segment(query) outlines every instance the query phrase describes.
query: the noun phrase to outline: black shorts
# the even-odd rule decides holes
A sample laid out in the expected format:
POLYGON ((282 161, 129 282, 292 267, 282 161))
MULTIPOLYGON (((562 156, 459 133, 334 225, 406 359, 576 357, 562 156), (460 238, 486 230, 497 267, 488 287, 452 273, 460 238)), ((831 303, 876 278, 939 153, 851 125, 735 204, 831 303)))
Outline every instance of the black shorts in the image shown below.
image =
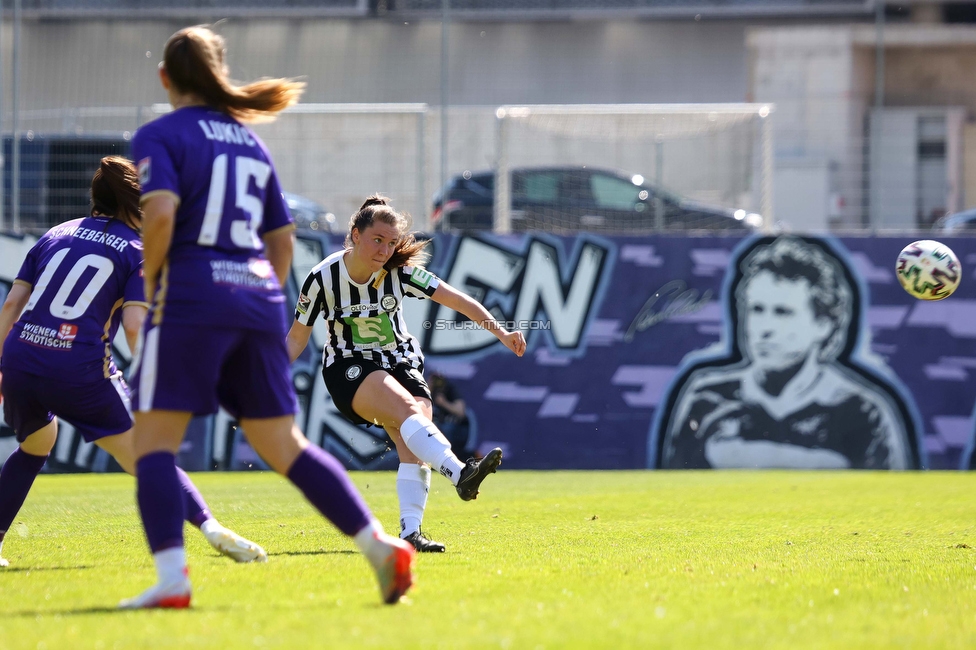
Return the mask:
POLYGON ((401 364, 390 370, 372 361, 349 358, 342 358, 323 368, 322 373, 327 388, 337 409, 354 424, 373 425, 352 410, 352 400, 357 390, 368 375, 376 371, 382 371, 392 375, 412 396, 431 400, 431 393, 423 374, 423 364, 417 369, 407 364, 401 364))

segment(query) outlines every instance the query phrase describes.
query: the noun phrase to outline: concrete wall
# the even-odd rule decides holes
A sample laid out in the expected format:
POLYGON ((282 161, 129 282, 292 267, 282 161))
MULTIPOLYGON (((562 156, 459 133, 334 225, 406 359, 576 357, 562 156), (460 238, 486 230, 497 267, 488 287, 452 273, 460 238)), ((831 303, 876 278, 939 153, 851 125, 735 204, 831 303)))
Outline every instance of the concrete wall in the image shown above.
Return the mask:
MULTIPOLYGON (((450 100, 451 104, 685 102, 743 101, 746 93, 745 22, 610 22, 453 23, 450 27, 450 100)), ((231 75, 242 80, 262 76, 303 76, 309 81, 305 102, 413 102, 440 103, 441 26, 435 22, 400 23, 377 20, 340 20, 336 19, 229 21, 219 28, 228 40, 231 75)), ((168 21, 100 21, 26 21, 22 33, 22 108, 35 109, 69 106, 136 105, 166 101, 155 75, 165 38, 185 24, 168 21)), ((9 21, 4 25, 2 57, 9 63, 13 34, 9 21)), ((9 77, 5 78, 4 95, 9 98, 9 77)))

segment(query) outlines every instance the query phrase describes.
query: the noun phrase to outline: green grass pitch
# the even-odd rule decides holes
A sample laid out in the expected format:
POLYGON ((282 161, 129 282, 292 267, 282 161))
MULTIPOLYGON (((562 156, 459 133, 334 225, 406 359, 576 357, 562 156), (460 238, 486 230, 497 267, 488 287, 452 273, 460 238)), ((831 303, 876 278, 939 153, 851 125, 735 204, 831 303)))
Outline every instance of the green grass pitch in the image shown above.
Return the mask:
MULTIPOLYGON (((132 479, 121 475, 41 476, 3 546, 11 566, 0 571, 0 648, 194 648, 198 647, 555 648, 575 647, 758 648, 976 647, 976 476, 968 473, 606 472, 523 472, 503 470, 488 479, 477 502, 461 503, 447 481, 435 475, 425 529, 449 546, 447 554, 419 556, 416 587, 400 606, 382 606, 368 563, 283 480, 272 474, 198 474, 194 478, 221 521, 265 546, 271 559, 264 565, 237 565, 213 552, 195 529, 186 529, 195 603, 188 611, 118 612, 113 605, 151 585, 154 574, 135 511, 132 479)), ((397 517, 394 473, 354 473, 353 478, 387 528, 395 529, 397 517)))

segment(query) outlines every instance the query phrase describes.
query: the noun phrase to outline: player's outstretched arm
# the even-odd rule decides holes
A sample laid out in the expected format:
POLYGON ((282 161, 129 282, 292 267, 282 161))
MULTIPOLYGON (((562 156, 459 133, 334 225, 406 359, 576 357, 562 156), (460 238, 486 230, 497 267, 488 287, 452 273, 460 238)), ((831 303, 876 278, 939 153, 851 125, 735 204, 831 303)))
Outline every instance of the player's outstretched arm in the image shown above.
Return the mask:
POLYGON ((497 322, 487 309, 480 303, 441 280, 431 298, 436 302, 460 313, 492 333, 507 347, 520 357, 525 353, 526 344, 523 334, 519 331, 510 332, 497 322))

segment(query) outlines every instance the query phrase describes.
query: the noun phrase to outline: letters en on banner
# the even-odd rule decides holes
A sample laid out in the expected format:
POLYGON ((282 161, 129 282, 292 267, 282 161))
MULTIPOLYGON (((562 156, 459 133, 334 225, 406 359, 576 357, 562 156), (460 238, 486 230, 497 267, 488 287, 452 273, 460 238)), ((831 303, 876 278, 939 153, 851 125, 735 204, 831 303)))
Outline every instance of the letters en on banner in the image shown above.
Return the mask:
MULTIPOLYGON (((475 236, 438 235, 431 242, 433 257, 426 270, 481 301, 498 321, 523 329, 529 345, 523 358, 514 357, 493 335, 430 300, 403 300, 408 327, 426 352, 427 368, 446 377, 465 401, 471 423, 467 448, 502 446, 508 468, 583 468, 587 469, 772 467, 894 469, 971 467, 976 396, 976 283, 966 261, 976 259, 976 238, 945 239, 963 262, 964 282, 950 299, 930 303, 914 300, 901 289, 894 275, 894 259, 910 238, 726 237, 557 237, 538 234, 498 237, 487 234, 475 236)), ((337 455, 351 469, 395 468, 396 457, 381 429, 352 426, 333 406, 320 374, 324 326, 316 324, 311 343, 292 369, 301 409, 297 420, 311 440, 337 455)), ((182 460, 192 467, 263 468, 226 414, 195 420, 182 460)), ((288 299, 299 305, 298 285, 311 267, 342 244, 341 237, 318 233, 300 233, 288 299)), ((105 461, 65 428, 55 453, 54 469, 105 468, 105 461)), ((5 294, 31 242, 0 236, 0 296, 5 294)), ((382 337, 384 328, 366 323, 363 336, 382 337)), ((9 446, 11 430, 0 430, 0 457, 9 446)), ((124 342, 117 338, 118 355, 126 362, 124 342)))

